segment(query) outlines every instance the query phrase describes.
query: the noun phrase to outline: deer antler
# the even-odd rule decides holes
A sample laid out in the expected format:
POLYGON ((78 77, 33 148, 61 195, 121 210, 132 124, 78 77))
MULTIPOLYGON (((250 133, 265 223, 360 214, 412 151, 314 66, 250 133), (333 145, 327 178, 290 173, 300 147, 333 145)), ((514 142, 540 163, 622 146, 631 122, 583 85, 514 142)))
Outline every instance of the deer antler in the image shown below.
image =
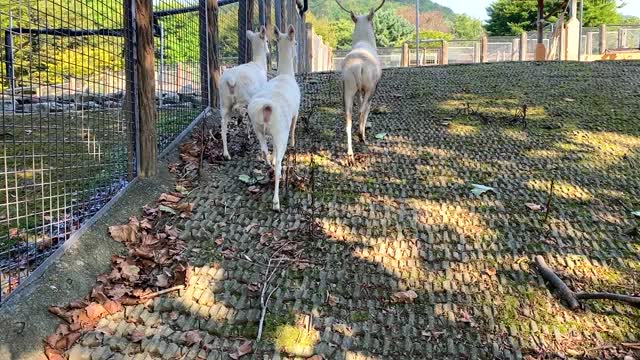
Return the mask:
MULTIPOLYGON (((353 16, 355 15, 353 11, 348 10, 344 7, 342 5, 338 0, 335 0, 339 7, 346 12, 353 16)), ((384 0, 383 1, 384 3, 384 0)))
POLYGON ((382 1, 378 7, 374 10, 373 11, 374 13, 378 11, 384 4, 386 0, 382 0, 382 1))

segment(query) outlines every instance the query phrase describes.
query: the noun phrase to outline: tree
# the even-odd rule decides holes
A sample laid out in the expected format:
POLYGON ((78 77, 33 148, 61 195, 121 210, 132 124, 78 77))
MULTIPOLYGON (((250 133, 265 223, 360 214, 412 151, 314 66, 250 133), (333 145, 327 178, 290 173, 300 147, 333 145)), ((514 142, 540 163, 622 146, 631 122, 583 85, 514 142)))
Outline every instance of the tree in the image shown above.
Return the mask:
POLYGON ((373 25, 376 36, 377 47, 396 47, 400 45, 411 38, 415 30, 413 26, 408 22, 394 13, 392 9, 384 9, 379 11, 374 18, 373 25))
MULTIPOLYGON (((486 28, 491 35, 517 35, 524 31, 528 31, 535 30, 537 26, 537 0, 523 0, 519 1, 505 0, 495 0, 487 9, 489 17, 486 28)), ((602 24, 618 24, 622 19, 621 15, 617 12, 617 5, 615 0, 584 0, 584 17, 583 15, 584 26, 598 26, 602 24)), ((566 0, 544 0, 545 10, 556 9, 564 9, 563 5, 566 0)), ((556 14, 552 14, 546 13, 545 16, 548 21, 556 21, 556 14)))
MULTIPOLYGON (((442 12, 435 11, 431 11, 427 12, 420 12, 420 30, 431 31, 449 32, 450 28, 449 22, 442 12)), ((411 24, 415 24, 416 17, 415 12, 415 6, 404 6, 396 9, 396 14, 406 20, 411 24)))
POLYGON ((484 32, 484 29, 480 20, 470 17, 466 15, 457 15, 454 20, 453 25, 453 32, 456 39, 474 40, 480 38, 484 32))

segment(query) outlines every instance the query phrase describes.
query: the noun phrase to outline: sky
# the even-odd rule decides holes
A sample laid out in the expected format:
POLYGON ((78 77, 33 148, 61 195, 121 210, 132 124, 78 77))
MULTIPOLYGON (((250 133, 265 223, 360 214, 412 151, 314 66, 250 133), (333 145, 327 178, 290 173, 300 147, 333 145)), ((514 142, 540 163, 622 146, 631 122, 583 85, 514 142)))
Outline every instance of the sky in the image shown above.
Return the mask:
MULTIPOLYGON (((482 20, 487 20, 486 7, 494 0, 432 0, 435 2, 448 7, 457 13, 463 13, 482 20)), ((640 0, 624 0, 628 4, 620 10, 622 14, 627 15, 640 16, 640 0)))

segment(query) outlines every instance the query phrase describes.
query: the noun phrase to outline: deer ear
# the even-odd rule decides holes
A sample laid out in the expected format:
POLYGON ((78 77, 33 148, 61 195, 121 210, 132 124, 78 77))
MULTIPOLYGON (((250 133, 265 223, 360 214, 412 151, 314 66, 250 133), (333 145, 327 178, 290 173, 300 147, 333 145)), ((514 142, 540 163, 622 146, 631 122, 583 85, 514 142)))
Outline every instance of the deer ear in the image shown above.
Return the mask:
POLYGON ((356 16, 352 11, 350 15, 351 16, 351 20, 355 23, 357 23, 357 19, 358 20, 356 16))
POLYGON ((267 34, 267 30, 266 30, 265 26, 261 26, 260 29, 260 38, 264 40, 265 39, 267 34))
POLYGON ((374 9, 370 9, 370 11, 368 15, 367 14, 367 19, 370 23, 373 19, 374 15, 375 14, 374 9))
POLYGON ((252 39, 254 34, 251 30, 247 30, 246 33, 246 37, 250 40, 252 39))
POLYGON ((274 25, 274 34, 276 37, 276 39, 278 39, 280 35, 280 30, 277 25, 274 25))
POLYGON ((295 38, 295 27, 294 29, 293 25, 289 25, 287 32, 288 37, 290 41, 293 41, 295 38))

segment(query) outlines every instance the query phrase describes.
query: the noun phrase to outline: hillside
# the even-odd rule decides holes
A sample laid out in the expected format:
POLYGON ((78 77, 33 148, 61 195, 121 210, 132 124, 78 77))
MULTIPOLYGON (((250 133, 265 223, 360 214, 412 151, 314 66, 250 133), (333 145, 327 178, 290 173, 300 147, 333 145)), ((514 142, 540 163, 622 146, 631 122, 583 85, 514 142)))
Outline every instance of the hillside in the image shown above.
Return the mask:
MULTIPOLYGON (((344 18, 344 14, 334 0, 323 0, 325 1, 310 4, 310 8, 312 12, 317 18, 332 21, 344 18)), ((450 19, 454 17, 455 13, 449 8, 436 3, 430 0, 420 0, 420 12, 424 13, 436 11, 441 13, 445 18, 450 19)), ((375 6, 375 2, 368 0, 342 0, 341 2, 346 8, 351 9, 355 12, 360 13, 366 12, 370 7, 375 6)), ((415 5, 415 1, 409 0, 387 0, 385 7, 395 8, 415 5)))

